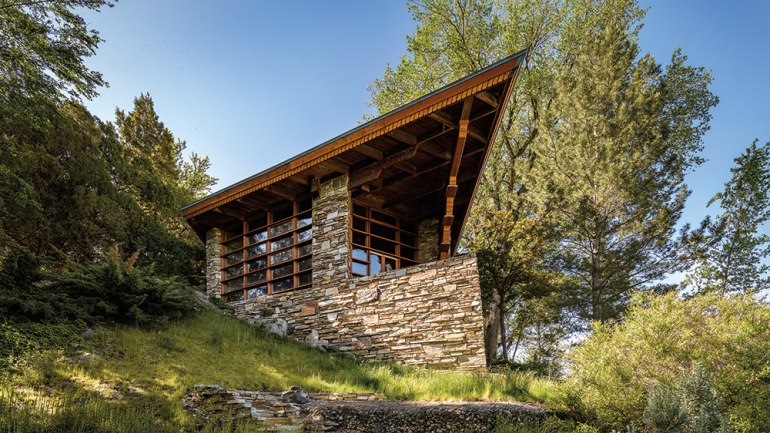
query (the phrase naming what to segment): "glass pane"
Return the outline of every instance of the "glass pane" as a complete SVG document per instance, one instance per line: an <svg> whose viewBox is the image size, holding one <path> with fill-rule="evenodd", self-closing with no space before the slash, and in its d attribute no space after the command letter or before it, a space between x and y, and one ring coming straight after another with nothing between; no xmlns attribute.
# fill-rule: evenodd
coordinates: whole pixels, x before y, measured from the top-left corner
<svg viewBox="0 0 770 433"><path fill-rule="evenodd" d="M225 274L226 274L225 279L228 279L243 274L243 267L242 265L239 265L226 269Z"/></svg>
<svg viewBox="0 0 770 433"><path fill-rule="evenodd" d="M242 223L241 225L225 230L223 234L223 240L225 241L231 239L236 236L241 235L243 232L243 228Z"/></svg>
<svg viewBox="0 0 770 433"><path fill-rule="evenodd" d="M243 278L238 278L236 279L225 283L225 291L227 292L243 288L244 284L243 283Z"/></svg>
<svg viewBox="0 0 770 433"><path fill-rule="evenodd" d="M417 249L414 249L403 246L401 246L400 250L400 254L401 256L410 260L414 260L416 257Z"/></svg>
<svg viewBox="0 0 770 433"><path fill-rule="evenodd" d="M292 221L290 220L281 224L274 226L270 228L270 232L271 236L275 236L283 233L288 231L292 229Z"/></svg>
<svg viewBox="0 0 770 433"><path fill-rule="evenodd" d="M243 247L243 242L242 238L239 238L232 241L228 242L223 245L224 247L224 253L229 253L235 250L239 249Z"/></svg>
<svg viewBox="0 0 770 433"><path fill-rule="evenodd" d="M232 254L229 255L225 257L225 266L229 266L240 262L243 260L243 253L244 252L240 251L239 252Z"/></svg>
<svg viewBox="0 0 770 433"><path fill-rule="evenodd" d="M396 226L397 222L397 218L389 215L384 214L373 209L371 212L371 217L372 219L380 221L390 225Z"/></svg>
<svg viewBox="0 0 770 433"><path fill-rule="evenodd" d="M298 271L302 271L307 270L312 268L312 259L308 258L308 259L301 260L297 262L298 264Z"/></svg>
<svg viewBox="0 0 770 433"><path fill-rule="evenodd" d="M384 271L391 271L396 269L397 267L396 260L392 258L384 257L385 266L384 267Z"/></svg>
<svg viewBox="0 0 770 433"><path fill-rule="evenodd" d="M410 234L404 233L406 232L401 232L400 235L400 242L411 246L416 246L416 237Z"/></svg>
<svg viewBox="0 0 770 433"><path fill-rule="evenodd" d="M266 252L266 243L265 243L247 248L247 258L250 257L256 256L262 254Z"/></svg>
<svg viewBox="0 0 770 433"><path fill-rule="evenodd" d="M372 234L392 240L396 240L396 229L386 227L375 223L371 223L370 226Z"/></svg>
<svg viewBox="0 0 770 433"><path fill-rule="evenodd" d="M417 228L415 224L407 221L401 220L400 223L400 228L405 231L415 234L417 233Z"/></svg>
<svg viewBox="0 0 770 433"><path fill-rule="evenodd" d="M249 299L254 298L261 296L267 295L268 291L267 289L267 285L265 284L266 285L257 286L253 288L248 289L248 297Z"/></svg>
<svg viewBox="0 0 770 433"><path fill-rule="evenodd" d="M239 291L234 293L228 294L226 296L226 302L231 302L242 301L243 299L243 291Z"/></svg>
<svg viewBox="0 0 770 433"><path fill-rule="evenodd" d="M374 254L371 254L370 259L370 275L374 275L378 274L381 270L381 265L382 257L378 255Z"/></svg>
<svg viewBox="0 0 770 433"><path fill-rule="evenodd" d="M277 222L287 218L294 214L293 209L293 204L285 207L278 210L272 212L273 216L272 222Z"/></svg>
<svg viewBox="0 0 770 433"><path fill-rule="evenodd" d="M301 257L312 253L312 245L308 243L300 246L297 248L298 252L298 257Z"/></svg>
<svg viewBox="0 0 770 433"><path fill-rule="evenodd" d="M261 271L251 274L247 275L246 280L247 278L247 285L254 284L266 280L266 273L265 271Z"/></svg>
<svg viewBox="0 0 770 433"><path fill-rule="evenodd" d="M354 261L353 260L352 267L352 271L353 273L363 275L367 275L367 266L365 263L361 263Z"/></svg>
<svg viewBox="0 0 770 433"><path fill-rule="evenodd" d="M312 281L312 274L310 273L306 273L298 276L298 285L300 286L310 284Z"/></svg>
<svg viewBox="0 0 770 433"><path fill-rule="evenodd" d="M366 250L358 248L354 248L352 254L353 258L356 259L364 261L368 261Z"/></svg>
<svg viewBox="0 0 770 433"><path fill-rule="evenodd" d="M260 228L261 228L267 225L267 214L265 214L252 220L247 223L248 229L248 231L254 230Z"/></svg>
<svg viewBox="0 0 770 433"><path fill-rule="evenodd" d="M303 212L311 209L312 207L312 201L310 198L303 200L298 203L298 212Z"/></svg>
<svg viewBox="0 0 770 433"><path fill-rule="evenodd" d="M380 250L380 251L392 254L396 254L396 244L392 242L387 241L372 237L370 240L371 244L370 245L372 249Z"/></svg>
<svg viewBox="0 0 770 433"><path fill-rule="evenodd" d="M267 232L268 231L264 230L247 236L247 244L250 245L258 242L265 241L267 238Z"/></svg>
<svg viewBox="0 0 770 433"><path fill-rule="evenodd" d="M297 233L297 242L300 242L312 239L312 228L302 231Z"/></svg>
<svg viewBox="0 0 770 433"><path fill-rule="evenodd" d="M262 258L247 262L247 272L252 272L266 267L267 265L267 258L265 257L266 258Z"/></svg>
<svg viewBox="0 0 770 433"><path fill-rule="evenodd" d="M299 228L312 224L312 217L310 216L309 216L297 219L297 228Z"/></svg>
<svg viewBox="0 0 770 433"><path fill-rule="evenodd" d="M273 281L272 286L273 292L276 292L285 290L293 288L293 277L289 277L281 280Z"/></svg>
<svg viewBox="0 0 770 433"><path fill-rule="evenodd" d="M288 260L292 258L292 250L288 249L275 254L271 255L271 263L274 264L282 262Z"/></svg>
<svg viewBox="0 0 770 433"><path fill-rule="evenodd" d="M274 279L286 276L292 274L294 270L293 267L293 263L288 263L290 264L279 267L271 269L271 277Z"/></svg>
<svg viewBox="0 0 770 433"><path fill-rule="evenodd" d="M271 251L275 251L292 245L293 243L293 238L290 236L288 236L271 242Z"/></svg>
<svg viewBox="0 0 770 433"><path fill-rule="evenodd" d="M356 204L353 204L353 213L360 216L365 217L367 216L366 210L368 209L364 206Z"/></svg>
<svg viewBox="0 0 770 433"><path fill-rule="evenodd" d="M366 231L366 221L358 218L353 218L353 227L355 230Z"/></svg>
<svg viewBox="0 0 770 433"><path fill-rule="evenodd" d="M366 235L359 233L354 232L352 237L353 239L353 243L358 245L365 246L366 246Z"/></svg>

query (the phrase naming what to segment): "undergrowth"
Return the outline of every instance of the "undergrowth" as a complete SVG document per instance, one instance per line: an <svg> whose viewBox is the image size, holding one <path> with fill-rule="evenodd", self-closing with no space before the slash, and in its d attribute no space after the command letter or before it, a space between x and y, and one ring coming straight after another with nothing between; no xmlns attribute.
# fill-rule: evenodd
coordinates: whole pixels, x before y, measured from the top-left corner
<svg viewBox="0 0 770 433"><path fill-rule="evenodd" d="M286 390L295 384L310 392L383 392L391 400L508 400L543 402L553 399L551 381L534 377L533 373L509 372L495 375L417 369L396 363L373 363L356 360L349 356L325 353L287 338L282 338L233 317L206 310L171 322L162 331L121 325L102 330L73 347L41 351L26 357L12 360L13 368L4 373L0 386L0 426L15 425L14 431L59 431L55 426L76 415L86 427L67 431L115 431L110 425L126 425L119 431L175 431L196 429L197 421L183 410L179 400L197 384L213 384L245 390Z"/></svg>

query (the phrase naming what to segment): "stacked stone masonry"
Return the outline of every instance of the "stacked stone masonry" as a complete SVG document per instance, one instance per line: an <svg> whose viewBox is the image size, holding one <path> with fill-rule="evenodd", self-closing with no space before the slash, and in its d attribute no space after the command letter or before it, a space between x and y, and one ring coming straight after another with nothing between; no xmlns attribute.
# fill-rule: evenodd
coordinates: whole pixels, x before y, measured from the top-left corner
<svg viewBox="0 0 770 433"><path fill-rule="evenodd" d="M318 197L313 200L313 288L290 291L231 303L236 315L256 324L286 323L296 339L309 342L313 346L330 346L337 350L368 359L397 359L409 364L468 370L484 369L486 362L483 343L483 332L479 280L475 255L459 256L441 261L434 261L438 254L438 219L423 221L419 228L421 264L361 278L351 278L350 235L351 207L347 174L321 183ZM212 260L209 287L219 285L219 273Z"/></svg>
<svg viewBox="0 0 770 433"><path fill-rule="evenodd" d="M378 401L387 399L383 393L307 393L294 386L291 391L279 392L255 391L246 391L226 388L215 385L195 385L196 412L205 420L213 418L223 418L227 419L250 418L260 421L266 426L278 427L287 426L292 426L308 432L336 430L337 423L300 416L301 405L314 401ZM297 400L297 394L304 395L305 400Z"/></svg>
<svg viewBox="0 0 770 433"><path fill-rule="evenodd" d="M206 252L206 264L207 286L206 292L207 296L217 295L221 293L221 275L222 261L220 257L221 253L221 233L219 229L209 230L206 234L206 242L205 246Z"/></svg>
<svg viewBox="0 0 770 433"><path fill-rule="evenodd" d="M263 323L266 318L284 319L295 330L293 336L300 340L325 340L325 344L335 344L341 352L353 353L357 356L369 359L398 359L408 364L475 370L485 368L478 275L475 256L467 255L351 280L345 285L328 285L266 297L233 303L236 315L255 323Z"/></svg>

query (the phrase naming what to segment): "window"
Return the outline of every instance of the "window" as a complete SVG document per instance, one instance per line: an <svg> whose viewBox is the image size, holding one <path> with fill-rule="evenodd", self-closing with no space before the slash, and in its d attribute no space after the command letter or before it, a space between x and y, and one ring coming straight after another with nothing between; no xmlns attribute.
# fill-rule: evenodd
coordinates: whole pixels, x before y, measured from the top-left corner
<svg viewBox="0 0 770 433"><path fill-rule="evenodd" d="M309 287L312 283L312 231L311 200L309 197L286 205L241 222L222 231L222 297L228 302L243 300L294 289Z"/></svg>
<svg viewBox="0 0 770 433"><path fill-rule="evenodd" d="M352 271L355 276L361 276L374 275L378 273L410 266L417 264L418 244L417 225L413 222L358 202L353 202L352 233Z"/></svg>

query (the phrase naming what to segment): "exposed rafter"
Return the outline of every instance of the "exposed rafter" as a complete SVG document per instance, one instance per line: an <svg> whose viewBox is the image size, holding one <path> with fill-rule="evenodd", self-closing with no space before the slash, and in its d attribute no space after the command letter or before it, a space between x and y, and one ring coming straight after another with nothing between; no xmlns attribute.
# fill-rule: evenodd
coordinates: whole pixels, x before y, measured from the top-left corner
<svg viewBox="0 0 770 433"><path fill-rule="evenodd" d="M450 250L452 242L451 233L451 229L454 218L454 200L458 189L457 182L457 178L468 132L468 127L471 109L473 101L473 97L469 97L464 100L459 125L458 137L454 149L451 162L448 182L446 190L445 205L445 212L442 224L441 242L439 250L440 252L440 259L445 259L450 256Z"/></svg>
<svg viewBox="0 0 770 433"><path fill-rule="evenodd" d="M383 169L400 162L413 158L416 155L418 148L417 144L408 149L398 152L379 161L362 168L350 174L348 185L349 189L355 188L371 181L379 177Z"/></svg>

